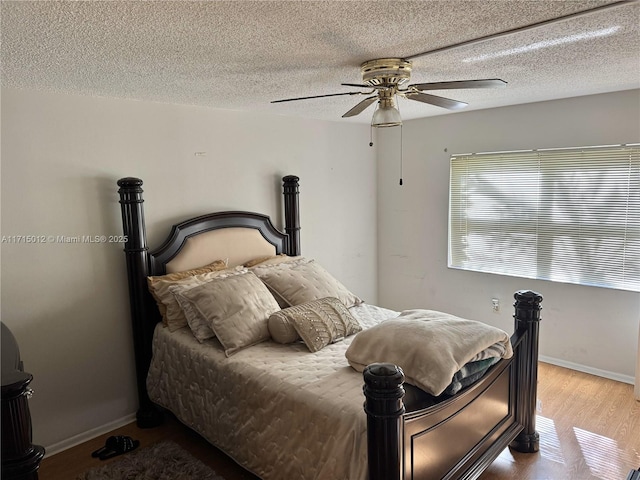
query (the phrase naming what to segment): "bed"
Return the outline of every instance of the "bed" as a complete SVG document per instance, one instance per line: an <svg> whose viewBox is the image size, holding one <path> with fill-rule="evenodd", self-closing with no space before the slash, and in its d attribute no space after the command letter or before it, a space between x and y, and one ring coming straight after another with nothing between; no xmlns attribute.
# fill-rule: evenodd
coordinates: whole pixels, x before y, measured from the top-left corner
<svg viewBox="0 0 640 480"><path fill-rule="evenodd" d="M345 358L345 351L354 350L358 339L398 316L396 312L359 302L350 305L345 315L356 318L363 331L321 346L316 352L300 341L286 345L271 340L230 344L226 334L196 338L195 331L185 327L172 332L162 326L163 317L149 289L149 277L156 278L225 260L225 268L240 268L257 258L295 257L305 269L314 261L301 257L300 237L299 178L291 175L283 178L284 232L276 229L267 215L243 211L219 212L186 220L174 226L164 244L152 251L147 246L141 179L127 177L118 181L123 224L139 400L138 425L144 428L160 425L164 408L261 478L342 479L348 480L469 479L477 478L507 446L521 452L538 452L539 438L535 424L539 321L542 297L534 291L515 292L514 333L506 338L513 355L492 363L479 378L447 394L432 395L405 382L404 370L389 361L363 365L364 373L358 373ZM240 278L252 276L262 268L259 262L249 276L243 269L233 288L241 288ZM228 280L206 284L229 284Z"/></svg>

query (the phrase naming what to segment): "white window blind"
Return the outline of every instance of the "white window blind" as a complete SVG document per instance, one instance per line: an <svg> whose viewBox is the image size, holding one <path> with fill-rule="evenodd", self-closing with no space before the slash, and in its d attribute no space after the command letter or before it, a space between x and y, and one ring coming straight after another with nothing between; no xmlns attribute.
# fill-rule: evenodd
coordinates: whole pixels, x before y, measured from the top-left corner
<svg viewBox="0 0 640 480"><path fill-rule="evenodd" d="M640 291L640 144L633 145L455 155L451 157L449 227L449 267L498 274L636 291Z"/></svg>

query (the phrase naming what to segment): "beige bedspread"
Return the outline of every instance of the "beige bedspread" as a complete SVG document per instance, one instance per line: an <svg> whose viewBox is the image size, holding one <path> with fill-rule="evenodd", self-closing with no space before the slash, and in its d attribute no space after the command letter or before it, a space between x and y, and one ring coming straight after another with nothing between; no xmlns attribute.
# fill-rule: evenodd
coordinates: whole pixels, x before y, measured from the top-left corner
<svg viewBox="0 0 640 480"><path fill-rule="evenodd" d="M169 409L182 421L227 453L240 464L265 480L275 479L290 480L365 480L367 476L366 447L366 416L363 410L362 375L349 367L344 354L353 337L328 346L315 353L310 353L304 344L282 345L269 341L253 346L227 358L219 342L215 338L200 345L187 328L172 333L159 325L154 334L154 354L147 381L149 396L155 402ZM396 312L365 304L351 309L365 328L397 315Z"/></svg>

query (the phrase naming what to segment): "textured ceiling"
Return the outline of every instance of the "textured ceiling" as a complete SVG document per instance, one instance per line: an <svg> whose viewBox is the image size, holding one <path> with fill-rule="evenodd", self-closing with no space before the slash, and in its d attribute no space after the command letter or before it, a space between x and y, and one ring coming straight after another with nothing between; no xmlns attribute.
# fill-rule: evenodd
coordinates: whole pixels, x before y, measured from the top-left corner
<svg viewBox="0 0 640 480"><path fill-rule="evenodd" d="M274 104L270 100L357 90L339 85L343 82L361 83L359 66L363 61L383 57L411 57L420 53L617 2L613 1L513 1L406 1L220 1L198 2L107 1L95 2L63 1L1 1L2 86L254 111L349 122L370 122L373 106L349 120L339 117L364 97L344 96ZM434 91L430 93L469 102L468 110L622 90L640 88L640 3L630 2L614 8L608 8L478 43L413 58L412 83L499 77L509 82L506 89ZM402 99L398 104L404 119L446 114L448 110ZM591 31L600 36L584 39Z"/></svg>

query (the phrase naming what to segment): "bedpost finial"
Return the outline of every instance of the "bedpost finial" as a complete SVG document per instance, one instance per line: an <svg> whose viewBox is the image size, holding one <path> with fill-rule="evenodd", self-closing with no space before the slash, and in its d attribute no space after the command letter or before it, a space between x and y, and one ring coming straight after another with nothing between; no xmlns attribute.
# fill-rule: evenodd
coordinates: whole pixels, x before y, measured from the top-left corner
<svg viewBox="0 0 640 480"><path fill-rule="evenodd" d="M396 389L402 385L405 379L403 371L399 366L389 363L373 363L366 367L363 372L364 379L367 386L377 390L381 389L383 390Z"/></svg>
<svg viewBox="0 0 640 480"><path fill-rule="evenodd" d="M528 305L532 308L536 307L540 310L540 304L543 300L543 296L539 293L534 291L528 290L519 290L514 293L514 297L516 301L516 304L521 304L522 307L526 308L526 305Z"/></svg>
<svg viewBox="0 0 640 480"><path fill-rule="evenodd" d="M543 298L541 294L530 290L521 290L514 293L515 302L514 305L515 311L514 318L518 321L523 321L527 322L540 321L540 312L542 308L540 304L542 302Z"/></svg>
<svg viewBox="0 0 640 480"><path fill-rule="evenodd" d="M530 310L539 310L543 307L539 306L542 302L542 295L537 292L530 290L519 290L512 295L516 300L515 307L523 308Z"/></svg>
<svg viewBox="0 0 640 480"><path fill-rule="evenodd" d="M282 179L284 183L298 183L299 181L299 177L294 175L286 175L288 176L284 176Z"/></svg>
<svg viewBox="0 0 640 480"><path fill-rule="evenodd" d="M363 392L365 396L365 403L364 408L367 415L372 415L378 418L397 418L405 412L405 408L402 400L404 396L405 392L403 385L405 378L403 371L399 366L389 363L374 363L369 365L364 369L363 374L365 384L363 388Z"/></svg>
<svg viewBox="0 0 640 480"><path fill-rule="evenodd" d="M117 183L120 188L119 188L118 192L120 196L120 204L134 204L143 202L143 191L142 187L143 183L141 179L133 177L126 177L118 180Z"/></svg>
<svg viewBox="0 0 640 480"><path fill-rule="evenodd" d="M141 179L134 177L126 177L119 179L117 182L118 186L125 188L139 187L142 186L143 182Z"/></svg>

